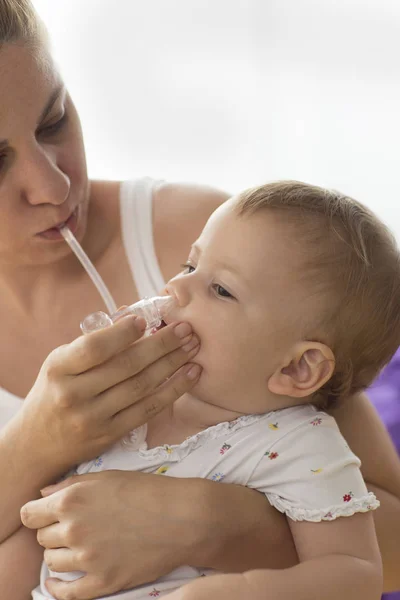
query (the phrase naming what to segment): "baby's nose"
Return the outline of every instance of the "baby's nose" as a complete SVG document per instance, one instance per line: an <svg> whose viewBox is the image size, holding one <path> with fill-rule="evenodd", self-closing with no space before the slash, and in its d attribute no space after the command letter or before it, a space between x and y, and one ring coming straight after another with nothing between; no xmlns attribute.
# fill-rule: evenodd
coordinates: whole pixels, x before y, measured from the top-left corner
<svg viewBox="0 0 400 600"><path fill-rule="evenodd" d="M185 307L189 303L190 299L189 287L183 276L177 276L168 283L165 289L166 293L176 298L176 301L178 309Z"/></svg>

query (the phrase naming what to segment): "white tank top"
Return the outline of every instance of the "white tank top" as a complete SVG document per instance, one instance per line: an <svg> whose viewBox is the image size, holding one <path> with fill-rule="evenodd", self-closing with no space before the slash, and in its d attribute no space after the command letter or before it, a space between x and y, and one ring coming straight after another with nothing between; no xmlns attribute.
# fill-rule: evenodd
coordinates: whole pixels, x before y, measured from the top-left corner
<svg viewBox="0 0 400 600"><path fill-rule="evenodd" d="M157 259L155 251L153 233L153 205L152 200L154 191L162 182L148 178L144 178L139 180L122 182L120 195L121 209L122 233L124 245L137 291L140 298L155 296L161 291L165 284Z"/></svg>
<svg viewBox="0 0 400 600"><path fill-rule="evenodd" d="M123 182L120 189L120 204L123 242L135 285L140 298L147 296L151 297L159 293L165 285L158 263L155 251L153 236L152 202L153 196L153 190L162 183L147 177L139 180ZM4 426L17 412L21 408L23 399L0 387L0 428Z"/></svg>

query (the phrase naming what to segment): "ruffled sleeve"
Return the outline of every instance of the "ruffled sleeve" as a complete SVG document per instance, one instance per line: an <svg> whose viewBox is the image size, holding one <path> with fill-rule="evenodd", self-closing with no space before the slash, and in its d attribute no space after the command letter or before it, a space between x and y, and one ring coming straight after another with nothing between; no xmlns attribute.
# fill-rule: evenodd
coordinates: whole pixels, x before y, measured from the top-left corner
<svg viewBox="0 0 400 600"><path fill-rule="evenodd" d="M377 508L379 503L374 494L368 492L360 471L360 461L351 451L339 430L334 419L323 412L315 412L306 419L285 428L283 435L277 437L276 441L267 447L259 459L246 485L265 493L272 505L295 521L329 521L341 516L350 516L358 512L366 512Z"/></svg>

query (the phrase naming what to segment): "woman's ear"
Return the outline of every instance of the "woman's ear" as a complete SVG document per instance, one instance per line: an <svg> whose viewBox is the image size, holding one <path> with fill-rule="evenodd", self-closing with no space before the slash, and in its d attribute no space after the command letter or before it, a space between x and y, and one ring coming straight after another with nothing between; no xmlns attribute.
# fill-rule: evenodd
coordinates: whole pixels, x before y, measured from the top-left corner
<svg viewBox="0 0 400 600"><path fill-rule="evenodd" d="M269 391L275 394L298 398L303 398L311 395L324 385L332 376L335 366L335 359L333 353L329 347L324 344L316 342L301 342L293 347L284 364L279 367L268 380L268 387Z"/></svg>

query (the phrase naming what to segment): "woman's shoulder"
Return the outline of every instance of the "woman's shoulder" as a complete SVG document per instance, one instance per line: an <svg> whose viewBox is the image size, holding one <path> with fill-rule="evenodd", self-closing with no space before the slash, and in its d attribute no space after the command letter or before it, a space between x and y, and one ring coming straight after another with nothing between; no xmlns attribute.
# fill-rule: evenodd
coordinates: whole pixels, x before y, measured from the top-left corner
<svg viewBox="0 0 400 600"><path fill-rule="evenodd" d="M227 193L209 186L184 183L161 183L155 190L153 200L153 214L155 246L161 269L166 281L177 273L182 262L186 260L190 247L200 234L209 217L216 208L231 196Z"/></svg>
<svg viewBox="0 0 400 600"><path fill-rule="evenodd" d="M162 230L167 226L181 230L183 225L188 233L188 237L197 237L201 231L212 212L221 204L231 196L228 193L209 186L184 183L172 183L162 182L156 189L154 193L154 224Z"/></svg>
<svg viewBox="0 0 400 600"><path fill-rule="evenodd" d="M153 230L155 250L164 281L168 280L178 272L182 263L186 260L190 247L199 235L212 212L231 195L209 186L183 183L156 182L154 179L153 198ZM121 236L120 221L120 202L122 181L91 181L91 203L95 205L96 210L92 211L92 221L95 217L99 223L107 223L110 237Z"/></svg>

